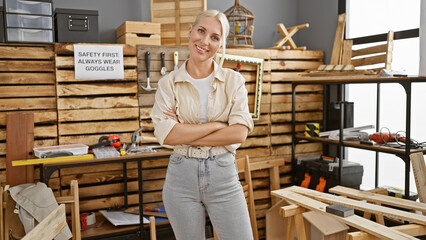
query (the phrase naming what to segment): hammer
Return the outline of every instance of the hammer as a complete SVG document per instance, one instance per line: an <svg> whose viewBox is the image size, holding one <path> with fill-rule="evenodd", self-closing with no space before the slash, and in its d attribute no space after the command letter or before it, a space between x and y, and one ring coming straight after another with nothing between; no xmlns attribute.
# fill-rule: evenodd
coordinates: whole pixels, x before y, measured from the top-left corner
<svg viewBox="0 0 426 240"><path fill-rule="evenodd" d="M149 51L148 50L145 54L146 69L147 77L147 86L145 87L142 86L143 89L147 91L151 91L156 90L156 88L152 88L150 85L150 64L151 56Z"/></svg>

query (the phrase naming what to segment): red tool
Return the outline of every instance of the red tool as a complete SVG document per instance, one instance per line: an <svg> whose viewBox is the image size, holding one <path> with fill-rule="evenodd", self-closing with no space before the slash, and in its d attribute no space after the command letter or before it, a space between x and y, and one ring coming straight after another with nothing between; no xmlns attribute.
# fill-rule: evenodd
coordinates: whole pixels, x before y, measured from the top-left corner
<svg viewBox="0 0 426 240"><path fill-rule="evenodd" d="M405 138L401 137L398 133L398 135L395 133L390 134L388 133L382 133L378 132L376 133L370 134L369 139L377 143L383 144L384 143L390 142L394 142L398 141L396 139L397 137L399 142L405 142Z"/></svg>
<svg viewBox="0 0 426 240"><path fill-rule="evenodd" d="M160 209L159 208L155 208L154 206L154 208L150 207L144 207L144 211L147 212L160 212Z"/></svg>
<svg viewBox="0 0 426 240"><path fill-rule="evenodd" d="M110 135L112 136L103 136L99 138L98 143L93 145L89 146L90 151L91 150L95 148L108 146L112 146L116 148L120 148L121 146L121 142L119 137L115 135Z"/></svg>

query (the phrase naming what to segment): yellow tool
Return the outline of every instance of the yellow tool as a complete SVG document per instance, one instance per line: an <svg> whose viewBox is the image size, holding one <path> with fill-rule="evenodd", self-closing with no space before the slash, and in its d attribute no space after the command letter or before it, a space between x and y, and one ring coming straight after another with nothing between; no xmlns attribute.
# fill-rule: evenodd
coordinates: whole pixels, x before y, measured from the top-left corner
<svg viewBox="0 0 426 240"><path fill-rule="evenodd" d="M92 154L85 154L87 155L82 155L68 156L52 158L31 159L25 160L20 160L12 161L12 166L17 166L32 165L50 163L55 163L72 161L89 160L94 159L94 155Z"/></svg>

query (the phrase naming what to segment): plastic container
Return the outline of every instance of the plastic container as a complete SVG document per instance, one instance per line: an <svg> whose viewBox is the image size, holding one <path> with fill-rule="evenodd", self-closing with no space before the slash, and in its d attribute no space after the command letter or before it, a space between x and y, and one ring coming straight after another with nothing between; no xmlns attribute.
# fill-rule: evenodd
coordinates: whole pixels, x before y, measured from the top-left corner
<svg viewBox="0 0 426 240"><path fill-rule="evenodd" d="M38 28L51 29L53 28L53 24L52 17L46 16L33 15L11 14L6 14L6 17L7 27L31 28Z"/></svg>
<svg viewBox="0 0 426 240"><path fill-rule="evenodd" d="M54 16L55 26L55 32L56 42L76 42L95 43L99 42L99 35L98 18L99 14L97 10L66 9L60 8L56 8Z"/></svg>
<svg viewBox="0 0 426 240"><path fill-rule="evenodd" d="M59 145L55 146L43 147L33 148L35 156L39 158L43 158L43 154L49 153L52 152L59 152L64 151L73 153L73 155L81 155L88 154L88 149L90 148L86 145L82 144L71 144L67 145Z"/></svg>
<svg viewBox="0 0 426 240"><path fill-rule="evenodd" d="M32 14L47 15L52 15L52 1L46 1L41 0L37 1L25 0L5 0L5 10L6 12L15 13Z"/></svg>
<svg viewBox="0 0 426 240"><path fill-rule="evenodd" d="M48 43L52 43L53 41L53 31L51 30L30 29L12 28L8 28L7 31L7 41L10 42L31 42Z"/></svg>

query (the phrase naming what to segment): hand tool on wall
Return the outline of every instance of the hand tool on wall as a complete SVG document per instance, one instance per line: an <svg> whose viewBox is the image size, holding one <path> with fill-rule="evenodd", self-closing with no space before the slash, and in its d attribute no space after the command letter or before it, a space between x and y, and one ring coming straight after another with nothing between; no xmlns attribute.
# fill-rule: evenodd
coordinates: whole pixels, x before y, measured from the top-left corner
<svg viewBox="0 0 426 240"><path fill-rule="evenodd" d="M145 87L142 86L143 89L147 91L151 91L156 90L156 88L152 88L150 85L150 64L151 56L149 51L148 50L145 54L146 71L147 75L147 86Z"/></svg>
<svg viewBox="0 0 426 240"><path fill-rule="evenodd" d="M162 66L160 72L161 75L165 75L167 70L165 66L165 52L161 52L161 62Z"/></svg>
<svg viewBox="0 0 426 240"><path fill-rule="evenodd" d="M174 71L178 70L178 63L179 55L177 51L175 51L174 54L174 59L173 57L174 61Z"/></svg>

